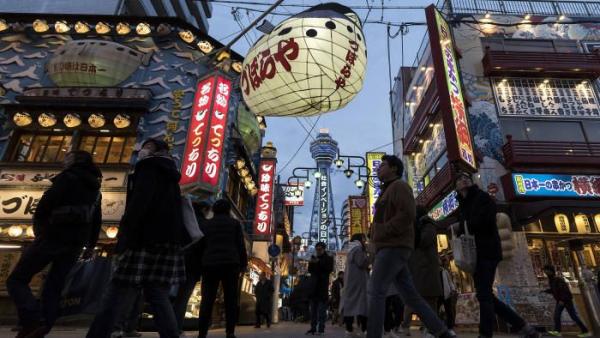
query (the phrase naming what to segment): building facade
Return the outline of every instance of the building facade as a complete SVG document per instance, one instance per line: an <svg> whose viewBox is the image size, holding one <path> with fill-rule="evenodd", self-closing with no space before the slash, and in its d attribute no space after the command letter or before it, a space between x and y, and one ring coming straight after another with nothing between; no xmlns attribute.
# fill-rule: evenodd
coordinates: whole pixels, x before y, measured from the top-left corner
<svg viewBox="0 0 600 338"><path fill-rule="evenodd" d="M505 260L500 266L497 279L498 293L534 323L549 324L551 320L552 302L545 296L526 297L546 284L542 269L543 264L555 264L578 295L577 265L566 242L572 239L583 240L583 264L592 269L600 268L600 117L599 94L600 57L598 50L600 43L600 7L596 1L481 1L448 0L439 2L437 9L427 8L428 30L413 65L400 69L393 99L393 125L396 154L405 156L406 178L412 187L418 203L428 207L431 216L440 221L452 222L458 205L453 190L454 179L459 171L473 172L477 184L495 198L500 210L511 217L515 250L514 258ZM469 311L458 310L467 316L458 320L469 323L478 319L468 317ZM580 296L576 296L581 311L585 312ZM468 294L459 306L468 307ZM471 291L467 281L464 290Z"/></svg>

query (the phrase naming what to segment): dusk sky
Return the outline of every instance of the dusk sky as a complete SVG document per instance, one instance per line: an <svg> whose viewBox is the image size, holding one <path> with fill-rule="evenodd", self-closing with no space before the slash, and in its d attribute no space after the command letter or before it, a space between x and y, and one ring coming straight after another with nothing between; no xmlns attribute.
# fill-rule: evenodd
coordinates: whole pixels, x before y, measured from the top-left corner
<svg viewBox="0 0 600 338"><path fill-rule="evenodd" d="M367 23L364 27L368 53L368 62L365 81L362 91L345 107L337 111L322 115L312 133L315 137L320 128L328 128L333 138L339 142L339 147L342 154L364 156L365 152L374 150L392 153L392 133L388 91L389 90L386 29L386 24ZM272 141L278 150L279 169L288 163L307 135L300 123L304 124L307 129L311 128L317 118L272 117L267 119L268 126L265 141ZM265 10L268 6L213 3L213 15L210 21L210 35L225 43L231 40L241 29L231 12L233 7L241 7ZM408 22L425 22L424 9L384 9L374 9L369 13L368 21L382 21L395 23ZM347 179L341 171L332 176L336 217L340 217L342 203L348 196L361 192L354 185L355 178ZM349 7L358 6L387 6L428 6L432 1L422 0L405 1L395 0L344 0L338 2ZM405 65L412 64L425 30L424 26L413 26L404 38L405 58ZM305 207L297 207L295 213L295 235L308 231L314 193L313 187L306 193ZM309 138L297 155L280 174L282 182L286 182L294 167L311 167L315 165L308 148L313 138ZM399 35L390 41L392 77L396 76L401 64L401 39ZM290 16L303 10L299 7L279 7L274 12L287 15L270 15L266 18L275 25ZM239 8L239 19L245 27L261 13ZM246 55L251 44L243 37L232 48L242 55ZM307 0L285 0L283 4L292 5L315 5L325 1ZM254 29L246 36L251 43L255 42L263 33ZM368 9L354 9L364 22ZM398 28L392 26L392 33L397 32ZM248 2L271 2L261 0Z"/></svg>

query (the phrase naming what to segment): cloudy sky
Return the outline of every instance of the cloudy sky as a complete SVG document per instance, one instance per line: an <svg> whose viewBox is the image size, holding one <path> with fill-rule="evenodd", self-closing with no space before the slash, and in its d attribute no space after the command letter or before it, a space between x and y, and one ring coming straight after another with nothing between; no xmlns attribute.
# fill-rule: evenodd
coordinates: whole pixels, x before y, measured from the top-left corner
<svg viewBox="0 0 600 338"><path fill-rule="evenodd" d="M323 115L314 129L313 136L322 128L328 128L333 138L337 140L342 154L364 156L365 152L374 150L392 153L392 140L391 119L388 94L389 90L387 47L387 29L385 24L367 23L363 29L367 44L368 58L366 78L363 89L352 102L340 110ZM378 6L368 14L368 21L380 21L397 23L406 22L425 22L424 9L396 9L388 8L381 10L382 2L384 7L405 6L425 7L434 0L337 0L342 4L353 8L363 20L367 17L368 10L355 7ZM304 124L307 129L311 128L316 118L300 119L289 117L267 118L268 127L265 141L273 141L278 150L278 159L280 168L288 162L301 145L307 134L300 123ZM245 26L255 19L261 13L242 8L265 10L266 6L254 5L255 2L266 3L272 1L260 0L238 0L239 4L229 3L213 3L213 16L210 20L210 35L226 43L241 29L232 12L236 6L240 23ZM343 201L350 195L359 193L353 182L356 177L348 179L339 171L332 178L336 217L340 217L340 212ZM405 65L412 64L425 30L424 26L413 26L404 37ZM281 173L281 180L286 182L294 167L315 166L309 151L310 138ZM314 188L308 191L305 207L296 208L295 217L295 234L308 231ZM392 77L396 75L401 64L401 40L399 36L390 41ZM253 30L232 47L243 56L262 33ZM304 9L290 6L277 8L274 12L282 15L271 15L266 18L275 25L286 18ZM285 0L282 4L293 5L314 5L325 1L309 0ZM392 27L392 33L396 32L398 28Z"/></svg>

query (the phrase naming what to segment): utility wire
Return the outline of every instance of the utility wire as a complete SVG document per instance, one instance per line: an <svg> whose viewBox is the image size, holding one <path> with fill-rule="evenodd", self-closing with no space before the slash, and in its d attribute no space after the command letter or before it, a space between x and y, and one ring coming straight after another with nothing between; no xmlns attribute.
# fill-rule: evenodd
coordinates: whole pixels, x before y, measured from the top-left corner
<svg viewBox="0 0 600 338"><path fill-rule="evenodd" d="M387 5L382 5L380 6L364 6L358 5L352 6L346 6L352 9L357 9L368 10L370 7L374 9L379 9L402 10L419 10L427 8L423 6L409 6ZM221 4L246 5L269 6L273 4L269 2L248 1L232 0L206 0L210 3ZM294 4L280 4L279 7L283 7L308 8L314 7L314 5Z"/></svg>
<svg viewBox="0 0 600 338"><path fill-rule="evenodd" d="M286 163L278 172L277 175L280 175L287 166L293 161L300 151L308 139L311 135L312 132L316 126L322 116L323 115L319 115L317 119L315 121L310 130L307 134L303 141L296 151L292 156Z"/></svg>
<svg viewBox="0 0 600 338"><path fill-rule="evenodd" d="M367 5L369 8L365 18L363 21L363 27L364 25L367 21L372 9L372 8L369 4L369 0L365 0Z"/></svg>
<svg viewBox="0 0 600 338"><path fill-rule="evenodd" d="M304 124L300 118L297 117L295 118L296 120L308 134L310 134L312 139L314 140L316 139L312 136L312 132L311 134L308 129ZM307 124L310 125L310 124L311 123Z"/></svg>

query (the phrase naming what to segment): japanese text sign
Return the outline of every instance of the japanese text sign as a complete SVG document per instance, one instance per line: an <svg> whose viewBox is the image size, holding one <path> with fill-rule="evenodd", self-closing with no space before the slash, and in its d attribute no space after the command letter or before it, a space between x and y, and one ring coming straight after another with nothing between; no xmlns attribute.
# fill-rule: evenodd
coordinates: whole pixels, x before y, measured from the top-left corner
<svg viewBox="0 0 600 338"><path fill-rule="evenodd" d="M555 197L578 198L600 198L600 176L579 175L557 174L540 174L518 173L512 173L513 186L517 196L522 197Z"/></svg>
<svg viewBox="0 0 600 338"><path fill-rule="evenodd" d="M199 82L194 99L192 113L189 126L185 151L183 155L180 185L185 186L199 185L208 190L216 191L219 180L224 139L227 126L229 99L231 91L231 80L219 75L212 75Z"/></svg>
<svg viewBox="0 0 600 338"><path fill-rule="evenodd" d="M457 195L456 191L452 190L450 193L434 206L428 214L433 220L438 221L443 220L453 212L458 209L459 203L456 197Z"/></svg>
<svg viewBox="0 0 600 338"><path fill-rule="evenodd" d="M477 169L473 145L468 123L468 114L462 91L462 84L459 66L449 25L435 6L431 5L426 10L431 49L434 62L434 67L440 98L440 104L444 121L445 132L448 138L448 153L451 160L461 160L473 169Z"/></svg>
<svg viewBox="0 0 600 338"><path fill-rule="evenodd" d="M283 187L285 197L284 201L284 205L289 206L304 206L304 186L301 184L291 184Z"/></svg>
<svg viewBox="0 0 600 338"><path fill-rule="evenodd" d="M318 238L319 242L323 242L327 244L329 239L329 225L330 221L329 216L329 176L328 169L323 170L319 169L321 176L318 180L319 202L319 234Z"/></svg>
<svg viewBox="0 0 600 338"><path fill-rule="evenodd" d="M361 196L349 196L350 226L350 237L356 234L362 233L366 235L368 223L368 214L367 201L365 197Z"/></svg>
<svg viewBox="0 0 600 338"><path fill-rule="evenodd" d="M261 159L259 168L258 185L258 190L255 215L254 224L254 235L268 236L271 234L272 222L272 214L274 191L274 180L276 164L276 159Z"/></svg>
<svg viewBox="0 0 600 338"><path fill-rule="evenodd" d="M366 154L367 164L373 183L368 185L368 192L369 214L369 222L372 224L375 213L375 203L381 194L381 190L380 183L377 173L379 167L381 163L381 158L386 154L382 152L370 152Z"/></svg>

